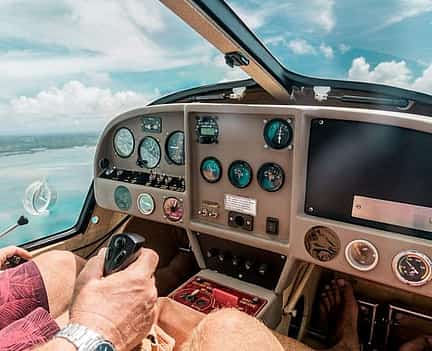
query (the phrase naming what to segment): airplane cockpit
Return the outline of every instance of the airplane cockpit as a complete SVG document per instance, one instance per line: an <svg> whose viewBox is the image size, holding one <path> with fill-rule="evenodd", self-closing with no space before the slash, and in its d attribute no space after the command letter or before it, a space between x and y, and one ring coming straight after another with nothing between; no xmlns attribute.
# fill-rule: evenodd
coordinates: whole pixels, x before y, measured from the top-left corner
<svg viewBox="0 0 432 351"><path fill-rule="evenodd" d="M327 322L320 317L321 292L336 280L343 279L352 285L359 309L358 332L361 350L396 350L414 338L432 333L432 189L431 184L432 118L432 92L388 83L316 78L291 72L270 52L271 42L263 40L248 26L250 22L236 1L161 0L162 4L219 50L227 65L246 72L248 79L202 86L175 92L112 116L99 135L92 163L92 185L82 207L78 231L58 234L23 246L37 253L63 249L88 259L108 244L112 236L122 233L133 233L145 239L144 245L159 253L159 265L155 275L159 294L192 311L207 315L224 308L234 308L261 321L276 334L282 345L288 337L316 349L326 348L330 337ZM41 182L30 188L23 206L33 208L41 201L47 206L60 200L61 194L46 201L47 183ZM300 54L316 56L320 49L311 47L294 38L286 47ZM322 42L321 50L330 54Z"/></svg>

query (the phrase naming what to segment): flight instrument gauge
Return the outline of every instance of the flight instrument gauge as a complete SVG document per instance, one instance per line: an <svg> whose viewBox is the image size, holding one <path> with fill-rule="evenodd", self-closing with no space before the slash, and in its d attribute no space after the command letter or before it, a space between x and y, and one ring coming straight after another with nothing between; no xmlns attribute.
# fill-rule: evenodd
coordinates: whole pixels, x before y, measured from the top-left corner
<svg viewBox="0 0 432 351"><path fill-rule="evenodd" d="M269 192L274 192L278 191L282 187L284 183L285 175L283 169L278 164L274 163L266 163L261 166L258 172L257 176L259 184L261 188Z"/></svg>
<svg viewBox="0 0 432 351"><path fill-rule="evenodd" d="M169 197L167 198L166 198L163 204L163 208L164 216L169 220L175 222L180 221L183 217L184 213L184 209L182 201L174 197Z"/></svg>
<svg viewBox="0 0 432 351"><path fill-rule="evenodd" d="M378 252L374 245L369 242L365 240L360 239L351 241L346 247L345 252L345 256L347 261L351 267L360 271L369 271L375 268L378 263L379 257Z"/></svg>
<svg viewBox="0 0 432 351"><path fill-rule="evenodd" d="M149 136L144 138L141 142L139 149L139 156L138 165L145 168L152 169L156 167L159 163L161 159L161 149L158 141L154 138Z"/></svg>
<svg viewBox="0 0 432 351"><path fill-rule="evenodd" d="M155 208L155 205L153 197L149 194L147 193L141 193L138 197L137 202L139 211L144 215L148 215L152 214Z"/></svg>
<svg viewBox="0 0 432 351"><path fill-rule="evenodd" d="M251 183L252 179L252 168L246 161L238 160L231 163L229 168L228 175L230 181L232 185L240 189L245 188Z"/></svg>
<svg viewBox="0 0 432 351"><path fill-rule="evenodd" d="M114 136L113 145L114 143L114 149L117 155L123 158L127 158L130 157L133 152L135 144L133 133L127 128L124 127L117 130Z"/></svg>
<svg viewBox="0 0 432 351"><path fill-rule="evenodd" d="M166 146L165 147L168 159L173 163L177 165L185 165L185 151L184 134L181 130L171 133L166 142Z"/></svg>
<svg viewBox="0 0 432 351"><path fill-rule="evenodd" d="M392 267L395 274L398 279L402 282L409 285L414 286L420 286L425 284L431 280L432 272L432 262L430 258L424 254L413 250L402 252L395 256L392 263Z"/></svg>
<svg viewBox="0 0 432 351"><path fill-rule="evenodd" d="M292 127L288 121L283 119L277 118L278 119L273 119L266 123L264 130L264 138L267 145L274 149L283 149L287 147L291 143L293 135Z"/></svg>
<svg viewBox="0 0 432 351"><path fill-rule="evenodd" d="M213 157L206 157L202 162L200 167L200 171L203 178L209 183L216 183L221 179L222 173L222 167L218 159L217 159Z"/></svg>
<svg viewBox="0 0 432 351"><path fill-rule="evenodd" d="M132 204L132 197L127 187L123 186L119 186L115 189L114 194L114 199L115 203L120 210L125 211L129 210Z"/></svg>

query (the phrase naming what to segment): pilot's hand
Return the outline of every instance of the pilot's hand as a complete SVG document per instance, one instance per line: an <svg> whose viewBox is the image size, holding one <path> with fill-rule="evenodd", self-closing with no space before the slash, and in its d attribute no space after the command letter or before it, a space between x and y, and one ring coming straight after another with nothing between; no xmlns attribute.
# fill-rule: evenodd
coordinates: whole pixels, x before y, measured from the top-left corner
<svg viewBox="0 0 432 351"><path fill-rule="evenodd" d="M18 247L12 246L11 246L4 248L0 249L0 270L3 270L7 268L6 265L5 265L8 259L14 256L18 256L26 260L30 260L32 257L31 253L24 249Z"/></svg>
<svg viewBox="0 0 432 351"><path fill-rule="evenodd" d="M103 269L105 250L101 251L97 256L89 260L78 278L75 296L70 311L70 322L83 325L101 334L115 346L118 351L130 350L141 342L148 334L154 322L155 316L155 305L157 301L157 291L155 285L154 273L158 263L158 256L154 251L142 248L140 254L136 261L123 270L103 278Z"/></svg>

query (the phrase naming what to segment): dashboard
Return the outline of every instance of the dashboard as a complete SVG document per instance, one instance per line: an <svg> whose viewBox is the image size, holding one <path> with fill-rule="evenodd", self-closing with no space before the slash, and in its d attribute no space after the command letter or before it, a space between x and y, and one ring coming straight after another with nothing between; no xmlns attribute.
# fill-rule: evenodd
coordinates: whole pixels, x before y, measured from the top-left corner
<svg viewBox="0 0 432 351"><path fill-rule="evenodd" d="M431 118L403 113L327 107L208 104L175 104L147 107L130 111L113 119L102 134L97 148L94 167L96 200L99 206L135 216L184 228L200 265L277 292L282 292L290 273L300 261L311 262L324 267L427 296L432 296L432 233L432 164L429 159L432 151L432 123Z"/></svg>

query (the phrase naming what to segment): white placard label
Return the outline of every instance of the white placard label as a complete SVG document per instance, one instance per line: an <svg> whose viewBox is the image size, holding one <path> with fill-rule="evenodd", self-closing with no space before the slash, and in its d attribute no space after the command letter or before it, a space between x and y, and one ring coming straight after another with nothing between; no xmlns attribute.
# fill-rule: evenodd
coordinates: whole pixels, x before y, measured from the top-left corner
<svg viewBox="0 0 432 351"><path fill-rule="evenodd" d="M225 210L238 212L241 213L251 215L255 217L257 210L257 200L255 199L226 194L225 195L224 202L224 206Z"/></svg>

